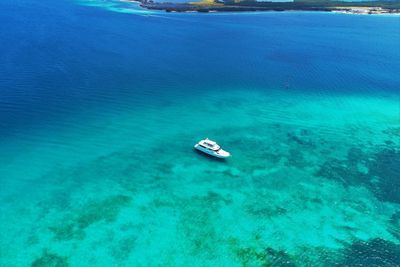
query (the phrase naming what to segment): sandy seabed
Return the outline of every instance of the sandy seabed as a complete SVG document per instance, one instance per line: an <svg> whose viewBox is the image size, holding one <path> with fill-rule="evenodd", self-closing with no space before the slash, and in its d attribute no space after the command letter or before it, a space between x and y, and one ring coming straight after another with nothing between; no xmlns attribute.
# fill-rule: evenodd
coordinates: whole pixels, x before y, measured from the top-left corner
<svg viewBox="0 0 400 267"><path fill-rule="evenodd" d="M36 186L34 191L2 194L0 252L2 266L148 266L352 266L359 264L366 266L395 266L400 264L400 168L398 99L392 95L376 96L339 95L325 96L278 91L265 93L238 89L211 95L199 95L192 99L172 101L162 106L132 112L113 114L111 126L100 128L96 142L119 139L118 149L93 158L81 160L67 166L54 165L29 181ZM204 136L214 139L234 155L226 161L215 160L192 150L193 144ZM89 140L79 139L81 150ZM37 155L43 160L54 155Z"/></svg>

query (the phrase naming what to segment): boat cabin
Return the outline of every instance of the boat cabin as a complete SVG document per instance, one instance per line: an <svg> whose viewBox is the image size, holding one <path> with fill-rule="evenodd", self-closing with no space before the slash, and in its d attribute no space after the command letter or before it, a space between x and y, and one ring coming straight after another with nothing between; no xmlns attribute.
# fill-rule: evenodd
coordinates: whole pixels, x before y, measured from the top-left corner
<svg viewBox="0 0 400 267"><path fill-rule="evenodd" d="M207 149L209 149L215 151L219 150L220 148L220 146L215 142L208 139L204 139L206 140L202 140L199 144L203 147Z"/></svg>

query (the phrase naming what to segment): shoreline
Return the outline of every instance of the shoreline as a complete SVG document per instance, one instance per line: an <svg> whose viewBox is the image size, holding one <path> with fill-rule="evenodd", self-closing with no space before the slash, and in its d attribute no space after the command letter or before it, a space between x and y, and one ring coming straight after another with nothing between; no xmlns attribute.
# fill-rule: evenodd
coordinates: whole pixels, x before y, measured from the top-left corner
<svg viewBox="0 0 400 267"><path fill-rule="evenodd" d="M273 11L277 12L298 11L321 12L326 12L361 15L400 15L400 3L394 6L387 7L379 2L373 2L374 6L367 2L343 2L342 4L337 6L338 2L333 2L334 5L320 3L317 1L313 1L311 5L307 2L241 2L235 3L225 2L203 3L190 2L180 3L156 2L152 0L125 0L125 2L137 2L143 8L149 10L155 10L168 12L191 13L195 12L202 13L229 12L260 12ZM352 5L345 6L349 3ZM383 2L387 4L391 2Z"/></svg>

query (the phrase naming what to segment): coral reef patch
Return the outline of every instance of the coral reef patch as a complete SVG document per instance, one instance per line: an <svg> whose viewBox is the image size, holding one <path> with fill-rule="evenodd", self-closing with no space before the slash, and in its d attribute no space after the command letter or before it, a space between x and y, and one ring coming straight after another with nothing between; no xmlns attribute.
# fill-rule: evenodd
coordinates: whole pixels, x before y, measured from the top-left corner
<svg viewBox="0 0 400 267"><path fill-rule="evenodd" d="M389 148L376 147L373 152L367 153L358 148L353 148L349 149L346 160L332 159L324 162L316 173L316 175L337 181L347 186L350 185L361 185L365 186L371 190L377 198L383 201L387 201L396 203L400 203L400 151L393 147Z"/></svg>
<svg viewBox="0 0 400 267"><path fill-rule="evenodd" d="M343 261L338 265L343 266L360 266L383 267L389 267L400 266L400 245L395 244L389 241L378 238L366 241L356 241L346 248Z"/></svg>
<svg viewBox="0 0 400 267"><path fill-rule="evenodd" d="M67 267L69 266L67 257L63 257L56 254L51 253L47 251L44 251L42 255L38 258L32 262L31 267Z"/></svg>
<svg viewBox="0 0 400 267"><path fill-rule="evenodd" d="M116 195L100 201L89 202L67 216L58 225L49 227L49 228L53 233L55 238L59 240L67 240L77 238L81 239L84 238L84 233L85 229L94 223L104 221L109 223L114 221L118 215L120 209L124 207L130 203L131 199L130 197L123 195Z"/></svg>

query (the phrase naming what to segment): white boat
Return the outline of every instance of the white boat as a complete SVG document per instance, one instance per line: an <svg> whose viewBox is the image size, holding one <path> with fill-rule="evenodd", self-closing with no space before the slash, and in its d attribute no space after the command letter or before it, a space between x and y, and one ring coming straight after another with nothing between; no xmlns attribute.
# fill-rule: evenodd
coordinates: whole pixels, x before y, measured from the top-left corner
<svg viewBox="0 0 400 267"><path fill-rule="evenodd" d="M205 139L200 141L196 144L195 144L194 148L209 155L219 158L225 158L230 157L230 153L222 149L221 148L215 141L210 140L207 138Z"/></svg>

